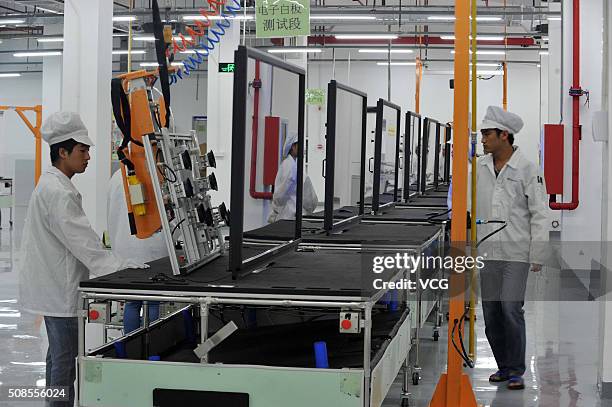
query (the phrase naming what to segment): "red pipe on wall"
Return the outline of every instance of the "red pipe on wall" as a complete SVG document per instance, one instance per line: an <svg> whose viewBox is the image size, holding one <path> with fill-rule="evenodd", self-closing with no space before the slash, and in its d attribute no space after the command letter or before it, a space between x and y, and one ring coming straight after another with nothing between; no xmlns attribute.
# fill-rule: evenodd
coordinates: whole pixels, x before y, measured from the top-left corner
<svg viewBox="0 0 612 407"><path fill-rule="evenodd" d="M252 198L257 199L266 199L271 200L274 193L265 191L264 192L256 191L257 165L258 141L259 102L259 94L261 86L260 69L260 61L256 60L255 63L255 77L253 82L254 94L254 105L253 112L252 131L251 154L250 183L249 188L249 193Z"/></svg>
<svg viewBox="0 0 612 407"><path fill-rule="evenodd" d="M579 145L581 138L580 109L580 97L584 95L584 92L580 86L580 0L573 0L573 83L570 92L572 99L572 197L571 202L563 203L555 202L556 196L551 194L549 206L552 210L575 210L579 204Z"/></svg>

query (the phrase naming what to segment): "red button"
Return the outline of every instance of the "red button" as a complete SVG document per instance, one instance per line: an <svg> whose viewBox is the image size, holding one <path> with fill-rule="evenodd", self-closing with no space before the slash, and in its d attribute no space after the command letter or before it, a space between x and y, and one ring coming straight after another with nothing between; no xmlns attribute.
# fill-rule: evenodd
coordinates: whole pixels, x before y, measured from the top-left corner
<svg viewBox="0 0 612 407"><path fill-rule="evenodd" d="M96 310L91 310L89 313L89 319L92 320L96 320L98 319L100 315L98 311Z"/></svg>
<svg viewBox="0 0 612 407"><path fill-rule="evenodd" d="M348 330L351 329L352 325L352 322L349 320L344 320L341 322L341 326L344 330Z"/></svg>

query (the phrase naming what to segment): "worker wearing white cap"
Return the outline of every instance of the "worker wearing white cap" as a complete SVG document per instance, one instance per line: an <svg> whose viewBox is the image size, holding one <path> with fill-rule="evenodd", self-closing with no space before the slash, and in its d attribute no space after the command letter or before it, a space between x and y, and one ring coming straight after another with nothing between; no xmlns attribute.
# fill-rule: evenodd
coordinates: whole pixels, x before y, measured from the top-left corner
<svg viewBox="0 0 612 407"><path fill-rule="evenodd" d="M268 219L269 224L284 219L294 219L296 212L297 173L298 136L296 132L292 132L287 135L283 148L283 160L278 170L275 180L272 207L272 211ZM307 213L311 213L315 210L318 200L310 179L305 175L303 194L303 208Z"/></svg>
<svg viewBox="0 0 612 407"><path fill-rule="evenodd" d="M492 382L507 382L508 389L523 389L524 385L526 333L523 306L527 281L530 268L536 272L540 271L545 260L545 246L548 239L548 211L543 175L537 166L525 158L514 142L514 137L523 128L523 121L518 115L505 111L501 107L489 106L480 128L485 155L477 160L477 202L476 215L478 220L498 222L478 225L478 239L483 242L479 249L480 256L486 254L485 266L480 272L483 313L486 327L485 331L497 363L499 370L488 378Z"/></svg>
<svg viewBox="0 0 612 407"><path fill-rule="evenodd" d="M22 248L22 262L19 270L20 286L20 302L22 310L44 316L49 343L46 359L46 386L65 386L69 388L68 400L50 402L52 406L72 406L74 398L75 361L78 351L78 324L77 320L79 283L89 278L90 274L97 276L111 273L124 268L146 268L142 263L120 259L104 248L100 239L92 228L82 208L81 196L70 180L74 175L84 172L90 159L89 150L93 143L88 136L88 132L77 113L59 112L51 115L45 122L41 130L43 139L49 144L52 166L42 174L29 202L23 233Z"/></svg>

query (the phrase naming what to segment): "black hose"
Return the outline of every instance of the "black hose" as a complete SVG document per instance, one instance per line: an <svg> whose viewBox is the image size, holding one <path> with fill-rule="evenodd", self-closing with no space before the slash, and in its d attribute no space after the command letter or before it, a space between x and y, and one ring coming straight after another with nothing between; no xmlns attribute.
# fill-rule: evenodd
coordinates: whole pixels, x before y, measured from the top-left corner
<svg viewBox="0 0 612 407"><path fill-rule="evenodd" d="M503 226L492 232L487 235L476 244L476 248L477 248L486 240L494 235L498 233L507 227L507 223L504 221L491 221L487 223L503 223Z"/></svg>

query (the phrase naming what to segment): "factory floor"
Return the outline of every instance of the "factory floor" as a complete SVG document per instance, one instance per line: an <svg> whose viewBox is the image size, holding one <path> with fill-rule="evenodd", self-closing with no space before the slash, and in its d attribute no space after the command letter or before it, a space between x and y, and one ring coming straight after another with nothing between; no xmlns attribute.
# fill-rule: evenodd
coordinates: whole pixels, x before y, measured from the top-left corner
<svg viewBox="0 0 612 407"><path fill-rule="evenodd" d="M527 371L525 375L526 388L521 391L508 391L504 384L496 385L488 383L488 376L496 370L495 362L485 337L480 307L476 326L477 346L477 361L475 369L469 370L477 401L487 407L612 407L612 401L602 401L597 394L597 379L599 303L595 301L577 301L530 301L525 304L527 327ZM20 238L4 224L0 237L0 385L16 384L23 385L44 385L44 331L33 316L20 313L17 307L18 279L16 269L18 258L15 244ZM410 407L427 407L441 373L445 371L447 346L446 341L446 325L442 328L439 342L434 342L431 337L432 329L429 325L422 330L421 355L421 380L418 386L411 386ZM401 377L397 377L383 406L388 407L400 405ZM33 403L21 402L12 404L0 399L0 406L14 406L18 407L43 406L42 402Z"/></svg>

